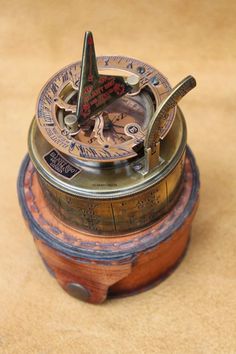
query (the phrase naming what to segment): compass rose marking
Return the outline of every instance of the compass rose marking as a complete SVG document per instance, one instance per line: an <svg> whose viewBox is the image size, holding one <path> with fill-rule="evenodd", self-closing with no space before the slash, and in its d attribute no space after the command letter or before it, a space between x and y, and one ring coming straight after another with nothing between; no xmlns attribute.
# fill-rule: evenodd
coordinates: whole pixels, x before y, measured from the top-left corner
<svg viewBox="0 0 236 354"><path fill-rule="evenodd" d="M81 159L90 159L96 161L107 161L120 160L136 156L133 146L137 143L135 136L129 140L123 137L124 130L120 127L119 118L116 122L116 117L111 116L112 123L116 123L109 125L105 124L105 130L97 130L97 137L92 134L91 139L84 143L78 139L73 137L69 139L67 135L63 134L62 127L58 121L57 114L63 111L70 114L76 114L77 105L74 100L67 101L67 92L74 92L75 101L79 86L82 67L81 62L76 62L60 70L44 87L41 92L38 102L38 106L36 114L40 129L44 136L57 148L64 153L72 155ZM152 67L132 58L117 56L104 56L97 58L96 63L100 70L107 69L121 70L121 76L126 71L130 75L134 74L139 76L141 83L141 88L148 85L155 97L158 107L163 98L166 97L171 88L167 80L162 74ZM86 101L95 104L98 99L105 104L96 113L88 117L89 121L102 112L109 110L109 99L106 101L110 94L109 90L113 89L115 82L112 75L98 75L102 82L92 82L92 95L88 95L90 101ZM170 126L176 111L172 110L167 116L161 118L159 129L161 135L164 135ZM91 131L95 125L85 119L84 123L84 127L91 126ZM137 74L137 68L141 66L145 68L145 74ZM155 75L160 83L157 85L153 85L151 80ZM109 129L111 139L106 143ZM130 95L123 96L122 100L126 101ZM138 108L133 104L133 109L138 113ZM117 138L116 132L119 136L119 144L115 142ZM132 62L132 68L126 66ZM104 63L109 59L108 66ZM115 79L124 77L115 76ZM100 125L95 128L102 128ZM87 81L90 87L91 83ZM92 106L92 112L95 107ZM102 141L104 136L105 142ZM91 144L95 144L92 148ZM109 148L104 146L109 145ZM91 69L88 73L90 75Z"/></svg>

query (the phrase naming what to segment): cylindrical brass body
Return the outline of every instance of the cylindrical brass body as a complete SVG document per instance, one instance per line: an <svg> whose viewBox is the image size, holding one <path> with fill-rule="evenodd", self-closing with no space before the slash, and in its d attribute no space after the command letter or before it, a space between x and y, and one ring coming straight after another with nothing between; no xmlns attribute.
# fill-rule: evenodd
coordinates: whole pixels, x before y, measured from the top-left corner
<svg viewBox="0 0 236 354"><path fill-rule="evenodd" d="M186 128L184 118L179 108L174 123L168 134L162 142L160 150L161 160L159 166L145 176L138 172L136 167L143 162L143 157L139 157L136 161L128 161L107 166L92 164L87 165L63 156L64 160L68 159L68 164L76 167L80 172L70 180L53 171L43 158L52 150L52 146L45 140L37 127L36 122L32 123L29 134L29 151L31 159L39 175L39 180L45 197L49 206L56 216L69 226L90 234L115 236L134 232L150 225L163 215L168 212L177 199L181 191L182 172L185 158L186 140Z"/></svg>

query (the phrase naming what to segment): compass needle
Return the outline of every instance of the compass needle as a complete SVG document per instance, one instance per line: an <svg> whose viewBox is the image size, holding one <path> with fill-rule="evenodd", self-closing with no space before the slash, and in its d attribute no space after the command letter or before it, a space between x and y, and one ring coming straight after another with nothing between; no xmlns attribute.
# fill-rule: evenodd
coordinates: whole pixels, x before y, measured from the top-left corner
<svg viewBox="0 0 236 354"><path fill-rule="evenodd" d="M103 134L104 124L104 120L102 114L101 114L95 118L95 123L93 131L94 135L97 140L99 144L104 145L104 144L106 141L106 140Z"/></svg>

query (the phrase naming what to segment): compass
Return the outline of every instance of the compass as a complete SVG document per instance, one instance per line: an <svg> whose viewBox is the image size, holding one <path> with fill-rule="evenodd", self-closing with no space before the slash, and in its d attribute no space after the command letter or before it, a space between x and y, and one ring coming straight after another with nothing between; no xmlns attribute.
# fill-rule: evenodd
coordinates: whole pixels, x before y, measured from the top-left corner
<svg viewBox="0 0 236 354"><path fill-rule="evenodd" d="M82 60L66 66L51 77L41 90L37 103L35 116L30 127L28 140L29 156L22 166L19 181L19 195L24 214L33 232L37 246L45 263L65 290L75 296L94 303L103 301L109 294L124 293L138 290L151 283L173 267L183 254L189 236L190 220L193 216L197 204L199 183L197 169L193 156L186 144L186 123L178 104L181 99L197 85L193 76L188 76L173 87L162 73L150 65L133 58L121 56L96 56L93 36L91 32L85 32ZM159 269L164 265L157 260L153 263L148 258L140 276L133 265L149 250L161 249L159 244L167 239L174 240L173 245L173 255L168 255L164 269ZM97 278L100 285L94 285L94 279L84 264L89 264L91 272L100 272L105 263L109 280L105 287L103 277ZM183 218L179 226L184 228L185 242L178 233L180 228L175 229L177 224L176 215ZM129 275L132 286L124 281L121 287L116 285ZM62 267L71 258L71 262L67 270ZM73 256L77 258L79 266L73 264ZM169 231L165 233L167 219L170 226ZM155 270L150 278L152 263ZM99 294L101 283L104 290ZM194 196L190 195L194 189ZM191 208L187 205L191 201Z"/></svg>

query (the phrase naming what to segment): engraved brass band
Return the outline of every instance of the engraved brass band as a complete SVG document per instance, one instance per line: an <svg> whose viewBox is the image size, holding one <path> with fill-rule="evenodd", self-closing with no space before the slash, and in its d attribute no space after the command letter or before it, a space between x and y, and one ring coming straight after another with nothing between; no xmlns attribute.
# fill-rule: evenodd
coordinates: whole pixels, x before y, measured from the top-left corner
<svg viewBox="0 0 236 354"><path fill-rule="evenodd" d="M63 221L67 224L75 228L90 234L94 234L114 236L130 233L143 228L151 224L159 217L168 212L178 197L181 190L181 179L185 156L185 152L178 163L169 175L162 181L148 189L131 196L121 198L100 200L83 198L66 193L55 188L40 177L40 181L44 195L53 212Z"/></svg>

